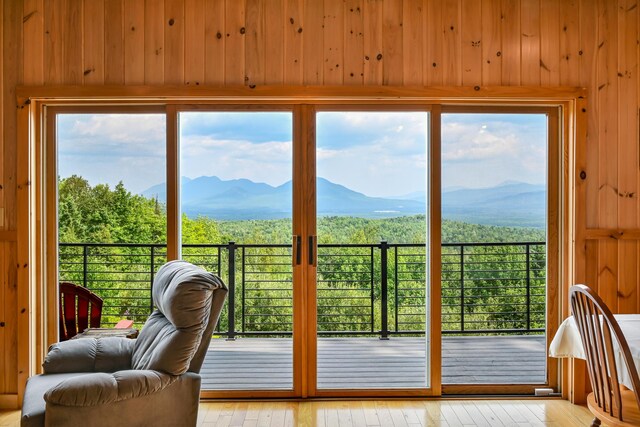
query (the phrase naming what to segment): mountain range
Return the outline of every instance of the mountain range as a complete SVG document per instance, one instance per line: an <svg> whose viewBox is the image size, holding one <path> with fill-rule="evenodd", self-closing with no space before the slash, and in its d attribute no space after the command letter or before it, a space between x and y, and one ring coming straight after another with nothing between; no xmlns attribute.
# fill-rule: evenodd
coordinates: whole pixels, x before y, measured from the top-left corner
<svg viewBox="0 0 640 427"><path fill-rule="evenodd" d="M182 210L190 217L201 215L223 220L272 219L291 217L292 184L291 180L277 187L245 179L223 180L214 176L202 176L194 179L183 177L181 188ZM546 191L545 186L509 181L490 188L469 188L455 187L442 189L442 218L489 225L543 227L545 222ZM421 214L425 214L426 193L417 192L387 198L369 196L323 178L317 178L317 210L319 216L354 216L370 218L383 218ZM158 184L142 192L143 196L157 199L162 202L166 202L166 184Z"/></svg>

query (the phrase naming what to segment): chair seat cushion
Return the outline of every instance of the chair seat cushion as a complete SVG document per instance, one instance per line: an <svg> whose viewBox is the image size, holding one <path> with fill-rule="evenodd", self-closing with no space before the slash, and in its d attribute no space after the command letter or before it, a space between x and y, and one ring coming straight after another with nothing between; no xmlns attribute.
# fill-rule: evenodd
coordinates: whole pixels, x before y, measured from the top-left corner
<svg viewBox="0 0 640 427"><path fill-rule="evenodd" d="M63 381L75 377L89 375L89 373L65 373L61 374L55 374L39 375L31 377L27 383L22 407L21 422L21 427L31 427L36 426L40 427L44 425L45 411L46 404L44 399L44 395L47 390L56 386Z"/></svg>

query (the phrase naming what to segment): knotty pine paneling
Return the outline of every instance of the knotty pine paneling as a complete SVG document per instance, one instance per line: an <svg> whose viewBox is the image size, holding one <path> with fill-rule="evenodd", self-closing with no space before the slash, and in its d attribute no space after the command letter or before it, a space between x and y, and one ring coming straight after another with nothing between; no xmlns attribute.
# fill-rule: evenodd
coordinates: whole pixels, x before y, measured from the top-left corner
<svg viewBox="0 0 640 427"><path fill-rule="evenodd" d="M0 0L0 45L0 86L2 93L0 129L0 208L4 209L0 229L16 230L16 110L14 90L17 85L101 84L318 85L506 85L581 86L588 89L585 200L578 200L579 208L585 210L587 228L634 229L639 228L638 101L639 23L638 0L169 0ZM588 240L581 276L598 289L617 312L640 312L638 276L640 243L634 240L619 241L613 238ZM7 326L0 328L0 395L17 393L17 299L16 244L0 241L0 318Z"/></svg>

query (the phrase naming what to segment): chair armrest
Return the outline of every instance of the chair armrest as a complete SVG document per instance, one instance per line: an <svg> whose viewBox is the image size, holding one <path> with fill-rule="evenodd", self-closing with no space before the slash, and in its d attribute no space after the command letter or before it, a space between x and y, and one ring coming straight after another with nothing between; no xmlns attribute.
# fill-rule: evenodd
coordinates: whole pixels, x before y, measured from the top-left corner
<svg viewBox="0 0 640 427"><path fill-rule="evenodd" d="M43 364L44 374L82 372L112 372L130 369L132 356L135 340L119 337L109 337L97 339L80 339L61 342L51 345Z"/></svg>
<svg viewBox="0 0 640 427"><path fill-rule="evenodd" d="M45 401L49 404L78 407L104 405L123 400L149 395L161 391L179 378L161 372L149 370L124 370L112 374L104 373L96 373L67 379L47 391L44 395Z"/></svg>

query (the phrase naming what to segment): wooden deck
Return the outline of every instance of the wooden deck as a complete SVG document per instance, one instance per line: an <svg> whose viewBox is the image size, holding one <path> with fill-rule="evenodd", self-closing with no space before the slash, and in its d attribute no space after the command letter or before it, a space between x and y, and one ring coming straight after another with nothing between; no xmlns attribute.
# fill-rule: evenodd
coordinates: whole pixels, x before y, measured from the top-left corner
<svg viewBox="0 0 640 427"><path fill-rule="evenodd" d="M318 388L413 388L425 386L426 358L425 338L394 337L388 340L380 340L376 338L320 338L318 342ZM546 347L544 336L500 336L496 337L443 337L443 384L541 384L545 382ZM201 371L203 389L223 390L228 389L290 389L292 382L292 340L285 338L239 338L234 341L213 339Z"/></svg>

